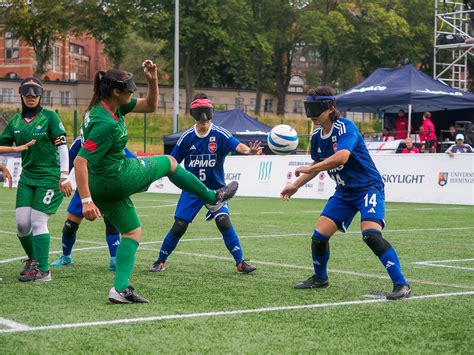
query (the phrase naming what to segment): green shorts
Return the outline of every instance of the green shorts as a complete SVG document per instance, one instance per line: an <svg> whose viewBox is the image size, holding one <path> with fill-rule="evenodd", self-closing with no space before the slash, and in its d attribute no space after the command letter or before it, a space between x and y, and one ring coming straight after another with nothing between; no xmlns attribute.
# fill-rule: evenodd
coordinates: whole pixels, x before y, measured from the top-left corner
<svg viewBox="0 0 474 355"><path fill-rule="evenodd" d="M62 192L59 189L59 184L56 188L38 187L23 183L20 181L18 185L16 200L16 208L21 207L30 207L36 210L50 215L55 214L62 202L64 197Z"/></svg>
<svg viewBox="0 0 474 355"><path fill-rule="evenodd" d="M93 201L102 212L107 219L118 229L121 234L129 232L140 227L140 222L130 196L136 193L146 191L153 182L168 174L172 164L167 156L156 156L154 157L131 159L126 159L122 169L113 177L107 176L107 177L89 174L89 185Z"/></svg>

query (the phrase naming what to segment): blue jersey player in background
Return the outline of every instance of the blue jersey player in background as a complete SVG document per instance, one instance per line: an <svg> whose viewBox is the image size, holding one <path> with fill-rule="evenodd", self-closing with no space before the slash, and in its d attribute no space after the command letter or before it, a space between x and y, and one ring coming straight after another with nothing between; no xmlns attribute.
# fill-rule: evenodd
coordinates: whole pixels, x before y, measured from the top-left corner
<svg viewBox="0 0 474 355"><path fill-rule="evenodd" d="M196 124L184 132L171 154L180 164L184 160L184 167L200 179L209 189L217 189L225 186L223 165L227 154L236 152L247 155L254 154L262 154L262 149L258 141L250 144L250 146L241 143L226 130L211 123L212 116L214 111L212 103L204 93L195 95L191 104L191 116L195 118ZM171 229L165 237L158 258L148 271L153 272L160 272L164 271L166 260L173 251L186 231L188 226L205 204L194 194L182 191L175 213L175 221ZM214 219L217 226L222 235L225 245L234 258L238 272L247 273L254 271L256 267L247 263L244 259L239 239L230 221L228 204L226 202L219 205L207 206L208 211L206 215L207 220Z"/></svg>
<svg viewBox="0 0 474 355"><path fill-rule="evenodd" d="M63 254L57 260L50 264L52 266L59 266L72 265L73 261L71 256L73 247L76 240L76 234L80 224L83 219L81 198L77 189L68 206L67 210L68 214L67 219L64 224L62 235L62 248ZM120 234L116 227L114 226L104 218L104 222L106 227L106 240L109 250L110 257L109 268L110 271L115 271L116 257L117 248L120 243ZM69 171L71 171L74 165L74 161L81 147L81 137L77 137L69 149ZM123 150L128 158L137 158L134 154L126 148Z"/></svg>
<svg viewBox="0 0 474 355"><path fill-rule="evenodd" d="M369 154L362 136L354 124L348 119L339 117L339 113L335 107L335 94L332 88L323 86L309 91L305 103L306 114L318 127L313 132L311 140L311 156L314 162L311 166L300 167L295 170L296 180L284 188L279 196L286 201L302 186L318 175L322 171L326 171L337 184L335 193L328 201L317 222L312 238L311 248L315 274L306 280L294 285L297 289L324 288L329 286L327 271L327 264L330 256L329 239L338 230L345 232L358 211L361 215L361 230L364 241L380 260L386 269L394 285L392 292L387 295L387 299L395 300L410 297L411 290L402 272L396 251L387 240L382 237L385 209L383 180Z"/></svg>

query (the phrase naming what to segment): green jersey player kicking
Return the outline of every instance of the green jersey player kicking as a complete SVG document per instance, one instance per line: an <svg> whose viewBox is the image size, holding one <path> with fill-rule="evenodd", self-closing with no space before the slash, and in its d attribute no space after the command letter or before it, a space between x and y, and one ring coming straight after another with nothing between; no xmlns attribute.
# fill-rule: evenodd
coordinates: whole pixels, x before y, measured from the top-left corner
<svg viewBox="0 0 474 355"><path fill-rule="evenodd" d="M130 196L138 192L146 191L152 182L164 176L168 177L176 186L197 196L206 203L212 205L222 203L234 195L238 187L238 183L234 182L215 191L209 189L196 177L177 164L176 160L169 156L158 156L140 159L127 159L123 150L129 137L124 121L124 115L130 112L143 112L145 103L131 98L131 94L137 89L131 73L111 68L107 73L100 72L96 74L94 82L94 95L82 124L83 146L74 162L76 178L84 217L89 220L94 220L102 214L118 229L122 236L117 252L114 285L110 290L108 298L112 303L149 303L146 299L138 295L130 285L129 281L133 271L136 253L141 236L140 222ZM153 97L153 110L155 110L158 96L157 69L155 64L148 60L143 63L145 76L148 80L148 96Z"/></svg>
<svg viewBox="0 0 474 355"><path fill-rule="evenodd" d="M53 111L44 108L39 104L43 93L42 83L37 78L29 77L21 82L19 90L22 102L22 111L13 117L0 136L0 146L18 146L12 150L22 151L22 171L18 185L16 204L16 218L17 234L24 250L28 257L19 277L19 281L51 281L48 260L50 241L50 236L47 223L50 216L56 212L63 199L63 194L70 197L71 191L71 186L68 174L68 152L66 144L66 133L58 115Z"/></svg>

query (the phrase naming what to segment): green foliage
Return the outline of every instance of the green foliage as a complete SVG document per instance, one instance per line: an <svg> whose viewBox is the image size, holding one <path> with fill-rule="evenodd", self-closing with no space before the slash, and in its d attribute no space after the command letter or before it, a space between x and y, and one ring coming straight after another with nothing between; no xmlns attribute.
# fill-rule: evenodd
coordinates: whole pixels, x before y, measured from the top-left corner
<svg viewBox="0 0 474 355"><path fill-rule="evenodd" d="M12 0L8 2L11 6L3 6L1 11L5 11L3 20L4 30L13 33L33 48L36 56L37 64L35 71L35 76L40 77L46 70L46 64L51 59L53 52L53 46L56 41L65 38L69 30L73 29L74 7L71 1L63 0L33 0L29 5L23 0Z"/></svg>

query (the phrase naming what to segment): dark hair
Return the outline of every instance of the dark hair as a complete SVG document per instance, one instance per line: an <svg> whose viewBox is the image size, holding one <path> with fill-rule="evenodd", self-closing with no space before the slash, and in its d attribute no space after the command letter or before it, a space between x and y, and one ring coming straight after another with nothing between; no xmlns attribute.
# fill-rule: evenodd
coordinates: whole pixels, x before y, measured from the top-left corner
<svg viewBox="0 0 474 355"><path fill-rule="evenodd" d="M101 79L104 77L113 81L118 81L125 80L128 74L127 72L121 70L115 69L111 69L106 72L102 71L96 72L94 79L93 97L92 98L87 109L89 110L98 103L102 100L111 97L114 88L105 85L101 85Z"/></svg>
<svg viewBox="0 0 474 355"><path fill-rule="evenodd" d="M335 92L333 88L328 86L318 86L320 87L310 89L307 94L309 96L336 96ZM340 112L335 109L330 115L329 117L331 121L331 122L335 122L340 116ZM336 104L334 99L334 105Z"/></svg>
<svg viewBox="0 0 474 355"><path fill-rule="evenodd" d="M197 99L209 99L209 98L206 94L201 92L202 93L198 93L192 98L192 102L193 101Z"/></svg>

